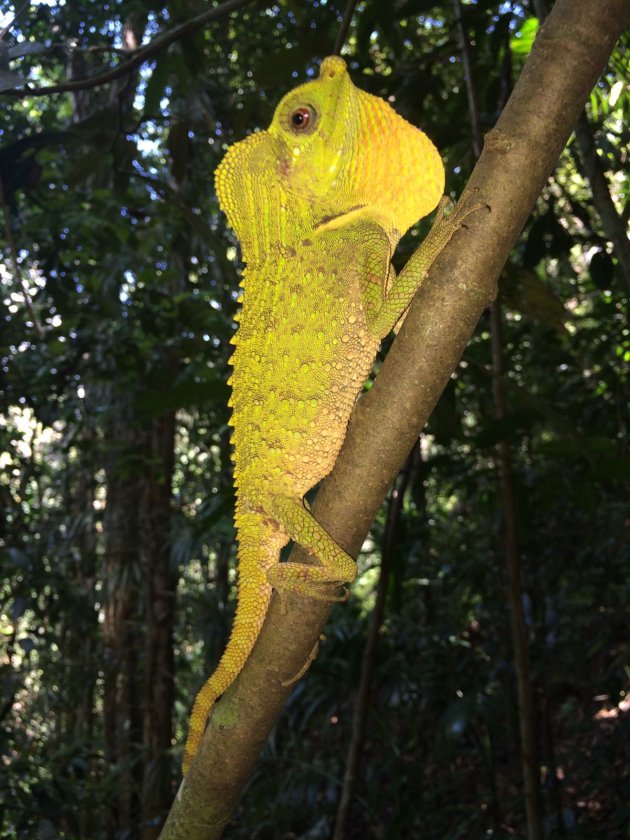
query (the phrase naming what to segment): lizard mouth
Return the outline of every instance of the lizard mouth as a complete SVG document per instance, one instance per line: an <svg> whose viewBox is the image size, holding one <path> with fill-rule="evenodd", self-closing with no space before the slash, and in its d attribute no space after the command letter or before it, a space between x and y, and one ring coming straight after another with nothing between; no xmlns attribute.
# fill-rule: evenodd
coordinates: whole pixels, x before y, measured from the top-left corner
<svg viewBox="0 0 630 840"><path fill-rule="evenodd" d="M368 205L360 204L345 209L337 214L323 216L316 229L318 232L327 229L334 229L349 220L359 215L361 211L365 209Z"/></svg>

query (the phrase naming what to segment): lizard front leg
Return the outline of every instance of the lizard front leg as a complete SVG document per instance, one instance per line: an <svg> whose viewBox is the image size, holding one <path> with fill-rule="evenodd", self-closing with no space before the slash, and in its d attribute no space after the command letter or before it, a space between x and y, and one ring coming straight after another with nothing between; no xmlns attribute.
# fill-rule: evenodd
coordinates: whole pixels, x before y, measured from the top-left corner
<svg viewBox="0 0 630 840"><path fill-rule="evenodd" d="M347 594L342 596L333 593L346 583L351 583L356 577L356 563L331 537L306 508L302 499L283 496L272 499L270 513L292 540L298 543L317 559L321 565L309 565L295 562L277 563L267 570L267 580L278 591L284 607L284 596L287 591L292 591L313 599L329 602L346 600Z"/></svg>
<svg viewBox="0 0 630 840"><path fill-rule="evenodd" d="M399 274L395 274L393 267L389 266L389 271L379 276L388 278L385 286L378 289L378 275L374 275L368 263L362 279L362 296L369 330L374 337L384 338L395 328L399 329L409 306L419 287L425 279L432 264L453 236L464 224L465 219L475 211L488 206L481 203L470 204L459 202L449 215L444 214L450 200L443 196L438 207L438 216L430 232Z"/></svg>

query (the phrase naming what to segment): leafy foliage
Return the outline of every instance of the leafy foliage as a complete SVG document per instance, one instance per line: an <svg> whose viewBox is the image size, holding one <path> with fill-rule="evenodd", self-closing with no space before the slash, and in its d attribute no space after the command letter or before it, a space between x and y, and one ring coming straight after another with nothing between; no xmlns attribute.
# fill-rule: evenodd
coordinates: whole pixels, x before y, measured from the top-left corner
<svg viewBox="0 0 630 840"><path fill-rule="evenodd" d="M114 650L128 657L127 677L147 680L147 649L152 641L147 570L153 568L148 520L153 494L168 484L168 567L173 576L175 678L173 749L165 752L178 761L190 699L223 648L232 609L232 495L227 426L227 360L237 285L237 248L217 208L211 178L226 143L266 124L281 94L332 49L344 6L339 0L255 4L175 41L138 70L103 87L37 98L19 87L100 73L122 59L118 52L190 18L199 11L190 1L63 4L53 0L24 9L1 47L0 171L5 229L0 245L1 320L0 527L0 616L2 632L0 834L4 837L136 837L141 829L132 794L147 784L136 772L156 758L141 735L117 756L107 710L127 708L108 688ZM494 446L506 440L512 449L548 836L624 838L629 814L620 794L629 777L621 746L628 727L628 360L628 289L573 143L566 149L501 279L508 414L496 421L492 399L490 327L482 322L422 439L400 519L351 836L449 838L504 836L523 829L513 668L500 546L500 498ZM329 837L333 824L385 522L384 510L373 528L352 602L336 611L320 658L299 685L258 766L230 838ZM451 7L423 0L359 3L347 42L347 58L357 81L424 128L443 151L451 193L459 194L473 164L465 91ZM522 4L479 1L463 5L483 129L492 127L530 48L537 23ZM629 188L626 161L630 104L625 41L619 46L589 102L589 115L618 213ZM175 429L170 454L155 443L169 418ZM401 259L413 249L427 225L419 225L402 244ZM125 559L112 548L122 527L131 541ZM178 775L174 761L161 771L172 792ZM114 621L111 605L124 603L131 611ZM117 649L109 631L127 633Z"/></svg>

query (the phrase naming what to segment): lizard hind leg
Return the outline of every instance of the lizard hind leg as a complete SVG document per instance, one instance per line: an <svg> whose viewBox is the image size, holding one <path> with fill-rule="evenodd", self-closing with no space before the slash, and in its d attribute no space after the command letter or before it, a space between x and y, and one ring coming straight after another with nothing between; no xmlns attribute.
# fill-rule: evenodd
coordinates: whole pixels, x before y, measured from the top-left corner
<svg viewBox="0 0 630 840"><path fill-rule="evenodd" d="M272 589L267 577L267 570L277 562L280 549L287 541L286 537L263 521L259 513L237 513L236 522L238 533L238 587L237 608L229 641L216 669L197 694L190 717L189 730L184 750L183 765L183 775L187 773L191 762L198 749L204 733L209 715L215 702L236 679L248 658L259 635L267 613Z"/></svg>
<svg viewBox="0 0 630 840"><path fill-rule="evenodd" d="M280 497L273 501L273 515L292 540L298 543L317 559L320 565L313 565L292 562L276 563L267 572L267 579L280 596L284 608L284 596L287 591L292 591L307 597L326 602L345 601L348 596L347 589L342 596L337 593L346 583L351 583L356 577L356 563L332 538L307 510L302 500L298 498Z"/></svg>

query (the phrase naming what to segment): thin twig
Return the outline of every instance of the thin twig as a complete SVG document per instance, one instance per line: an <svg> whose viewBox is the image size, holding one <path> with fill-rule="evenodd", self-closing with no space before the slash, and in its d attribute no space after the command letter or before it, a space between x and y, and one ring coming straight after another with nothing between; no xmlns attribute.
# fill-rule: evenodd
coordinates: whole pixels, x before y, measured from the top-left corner
<svg viewBox="0 0 630 840"><path fill-rule="evenodd" d="M208 23L254 2L254 0L227 0L220 5L204 12L169 31L157 37L144 46L130 54L130 58L118 66L101 74L86 78L64 82L59 84L39 87L32 87L26 86L24 90L3 91L3 95L15 98L23 98L31 96L43 96L65 92L90 89L110 82L136 68L171 44L185 36L201 28Z"/></svg>
<svg viewBox="0 0 630 840"><path fill-rule="evenodd" d="M340 55L342 47L343 47L358 0L348 0L343 19L340 29L338 33L333 52L334 55Z"/></svg>
<svg viewBox="0 0 630 840"><path fill-rule="evenodd" d="M463 20L463 15L460 0L453 0L456 17L456 27L464 73L464 79L466 87L469 115L471 126L473 152L476 160L481 156L483 145L480 114L476 90L473 78L472 65L472 60Z"/></svg>
<svg viewBox="0 0 630 840"><path fill-rule="evenodd" d="M39 338L43 338L43 330L35 312L32 300L25 280L20 269L17 256L17 250L11 226L9 208L5 200L3 182L0 175L0 207L3 213L5 230L6 241L14 271L14 273L20 284L24 298L27 311L33 325L33 328Z"/></svg>
<svg viewBox="0 0 630 840"><path fill-rule="evenodd" d="M15 12L12 19L5 27L0 33L0 41L4 39L11 29L15 24L23 12L27 9L30 4L30 0L25 0L21 7Z"/></svg>

